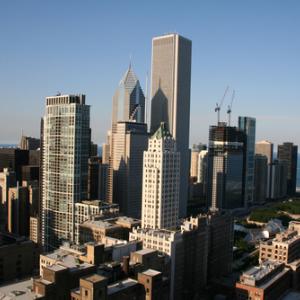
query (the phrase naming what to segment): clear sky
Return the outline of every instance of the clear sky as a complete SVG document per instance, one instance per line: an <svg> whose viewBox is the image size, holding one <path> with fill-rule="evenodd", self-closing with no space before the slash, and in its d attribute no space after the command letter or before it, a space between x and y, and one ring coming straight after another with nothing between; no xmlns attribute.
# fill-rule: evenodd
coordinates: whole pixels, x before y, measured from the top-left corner
<svg viewBox="0 0 300 300"><path fill-rule="evenodd" d="M191 113L191 144L197 142L207 142L209 125L216 123L215 104L221 97L227 85L236 89L236 98L233 105L232 119L236 122L238 114L257 117L257 139L268 139L276 143L290 140L300 145L300 0L244 0L151 1L49 0L0 0L0 143L17 142L23 129L25 135L38 136L40 119L44 113L46 96L54 95L59 91L63 93L85 93L91 108L91 124L94 142L103 143L106 132L110 125L112 97L118 83L128 66L130 54L134 70L144 88L146 74L151 65L151 40L153 36L171 32L177 32L191 39L193 43ZM227 97L221 116L226 119L226 108L231 97Z"/></svg>

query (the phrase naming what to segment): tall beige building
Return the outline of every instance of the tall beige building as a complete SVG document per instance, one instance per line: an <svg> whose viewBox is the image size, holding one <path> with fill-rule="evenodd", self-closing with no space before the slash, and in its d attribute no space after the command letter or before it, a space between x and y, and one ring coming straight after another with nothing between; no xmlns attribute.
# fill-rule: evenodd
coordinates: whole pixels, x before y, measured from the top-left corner
<svg viewBox="0 0 300 300"><path fill-rule="evenodd" d="M262 140L264 141L260 141L255 144L255 153L258 154L266 156L268 159L268 164L271 164L273 161L273 143L270 142L266 140Z"/></svg>
<svg viewBox="0 0 300 300"><path fill-rule="evenodd" d="M181 160L180 173L181 171L180 186L180 199L179 210L181 217L186 215L188 192L189 162L189 138L190 116L190 96L191 74L191 54L192 42L189 40L177 34L169 34L153 38L152 43L152 82L151 95L152 99L151 106L151 133L155 132L162 122L166 123L172 136L175 140L177 145L177 149L180 153Z"/></svg>
<svg viewBox="0 0 300 300"><path fill-rule="evenodd" d="M143 123L131 122L119 122L115 124L114 123L112 132L110 161L108 175L108 201L111 203L118 203L122 213L128 216L136 218L140 218L141 214L142 192L143 153L147 148L148 135L147 130L147 125Z"/></svg>
<svg viewBox="0 0 300 300"><path fill-rule="evenodd" d="M149 139L148 150L144 152L143 171L143 185L142 208L142 227L146 228L158 229L175 228L178 222L179 198L180 166L180 154L176 149L176 143L166 127L165 123L162 123L153 136Z"/></svg>

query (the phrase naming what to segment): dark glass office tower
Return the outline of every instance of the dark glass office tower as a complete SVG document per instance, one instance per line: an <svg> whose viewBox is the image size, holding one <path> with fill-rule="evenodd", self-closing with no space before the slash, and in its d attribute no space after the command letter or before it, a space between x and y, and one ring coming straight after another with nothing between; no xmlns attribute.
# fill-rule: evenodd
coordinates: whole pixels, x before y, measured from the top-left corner
<svg viewBox="0 0 300 300"><path fill-rule="evenodd" d="M287 191L288 195L294 195L296 191L297 170L297 164L298 146L293 144L294 143L286 142L281 145L278 145L278 159L280 160L284 160L287 162L288 168Z"/></svg>
<svg viewBox="0 0 300 300"><path fill-rule="evenodd" d="M230 127L223 123L219 123L218 126L211 126L209 133L208 166L208 203L212 210L233 209L245 207L243 191L243 174L244 154L245 134L235 127Z"/></svg>
<svg viewBox="0 0 300 300"><path fill-rule="evenodd" d="M253 203L254 185L254 166L255 144L256 118L248 117L241 117L241 115L238 119L238 125L239 129L245 133L244 158L243 191L245 200L245 204L248 206Z"/></svg>

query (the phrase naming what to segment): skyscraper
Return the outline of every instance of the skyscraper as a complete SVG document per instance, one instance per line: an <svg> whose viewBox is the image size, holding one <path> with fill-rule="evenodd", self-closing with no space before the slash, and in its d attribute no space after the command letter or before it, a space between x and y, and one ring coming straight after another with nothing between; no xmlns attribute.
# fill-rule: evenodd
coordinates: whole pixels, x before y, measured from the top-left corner
<svg viewBox="0 0 300 300"><path fill-rule="evenodd" d="M178 222L179 200L180 165L180 154L176 149L176 143L169 132L165 123L161 123L161 125L149 140L148 150L144 152L143 183L142 212L142 228L162 229L176 227Z"/></svg>
<svg viewBox="0 0 300 300"><path fill-rule="evenodd" d="M27 136L22 135L19 146L21 150L37 150L40 146L40 139L35 138Z"/></svg>
<svg viewBox="0 0 300 300"><path fill-rule="evenodd" d="M254 195L253 199L255 204L263 204L266 200L267 195L268 179L268 165L267 161L268 161L266 156L260 154L256 154L255 157L255 162L254 183Z"/></svg>
<svg viewBox="0 0 300 300"><path fill-rule="evenodd" d="M288 168L288 173L287 180L288 178L287 187L287 193L290 195L294 195L296 191L297 171L298 146L297 146L292 143L291 143L286 142L281 145L278 145L278 159L280 160L284 160L287 162Z"/></svg>
<svg viewBox="0 0 300 300"><path fill-rule="evenodd" d="M248 117L241 117L241 115L238 119L238 125L239 129L245 133L244 158L244 163L243 186L243 190L245 201L245 205L249 206L253 202L254 184L254 166L255 144L256 118Z"/></svg>
<svg viewBox="0 0 300 300"><path fill-rule="evenodd" d="M209 204L213 210L224 209L229 209L244 208L243 184L244 144L244 133L235 127L230 127L223 123L219 123L218 126L211 126L209 133L208 165L208 200Z"/></svg>
<svg viewBox="0 0 300 300"><path fill-rule="evenodd" d="M266 140L262 140L264 141L260 141L255 144L255 152L256 154L260 154L266 156L268 160L268 164L271 164L273 161L273 147L274 147L273 143L270 142Z"/></svg>
<svg viewBox="0 0 300 300"><path fill-rule="evenodd" d="M42 240L43 246L47 249L55 248L64 240L74 240L74 204L87 197L88 159L89 155L90 135L90 130L89 126L90 118L90 107L85 104L85 95L59 95L46 98L46 112L42 124L43 131L42 136L42 219Z"/></svg>
<svg viewBox="0 0 300 300"><path fill-rule="evenodd" d="M147 129L147 125L143 123L131 122L119 122L113 125L111 144L111 154L108 175L108 202L113 203L118 203L120 207L120 211L125 215L136 218L140 218L141 214L142 194L142 183L143 161L143 151L147 149L148 136Z"/></svg>
<svg viewBox="0 0 300 300"><path fill-rule="evenodd" d="M145 105L145 97L141 88L139 81L134 72L130 64L128 69L121 80L115 93L113 99L112 124L122 121L135 121L140 123L144 123Z"/></svg>
<svg viewBox="0 0 300 300"><path fill-rule="evenodd" d="M194 144L191 151L191 155L190 170L190 177L197 179L198 175L198 170L199 162L198 164L199 159L199 155L202 150L206 150L206 145L199 143L201 144Z"/></svg>
<svg viewBox="0 0 300 300"><path fill-rule="evenodd" d="M181 160L180 171L181 175L180 180L180 195L179 212L181 217L186 215L188 192L189 162L189 138L190 116L190 96L191 74L191 51L192 45L191 41L177 34L169 34L153 38L152 43L152 83L151 94L152 98L151 107L151 132L154 133L160 125L161 122L165 122L171 134L176 141L177 149L180 153Z"/></svg>

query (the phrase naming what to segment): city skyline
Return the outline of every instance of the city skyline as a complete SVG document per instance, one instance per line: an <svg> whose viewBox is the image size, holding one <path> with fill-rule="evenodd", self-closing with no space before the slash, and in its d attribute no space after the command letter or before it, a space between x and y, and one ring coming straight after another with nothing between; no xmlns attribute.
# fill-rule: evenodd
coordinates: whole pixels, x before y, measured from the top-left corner
<svg viewBox="0 0 300 300"><path fill-rule="evenodd" d="M132 64L145 92L146 73L151 74L151 39L168 31L177 32L193 41L193 59L192 64L190 145L199 142L207 143L208 127L216 123L217 117L214 111L215 103L219 101L227 84L236 90L236 97L233 107L233 124L237 125L237 115L247 115L257 119L257 140L268 139L276 144L289 141L299 144L300 139L297 135L297 111L299 107L297 100L300 92L296 82L299 77L299 62L297 53L300 45L296 37L299 33L297 10L300 6L296 1L291 1L292 5L288 6L280 5L279 1L252 2L246 5L232 1L227 5L219 3L192 2L189 7L175 3L172 13L156 24L150 20L157 14L154 3L146 4L147 18L137 15L132 3L126 7L119 3L117 15L119 22L111 27L105 26L114 4L98 4L92 0L88 7L75 2L72 7L54 1L43 5L35 1L30 1L25 4L5 3L0 11L3 31L3 67L0 71L0 78L2 94L0 120L0 143L14 143L18 141L22 130L27 135L39 137L39 120L43 113L45 96L54 95L59 90L63 93L83 93L87 95L87 100L91 107L91 125L94 142L101 143L105 141L106 132L111 123L112 98L119 79L126 69L132 56ZM70 16L78 11L82 12L82 22L64 17L67 12ZM226 111L229 96L225 101L221 115L223 120L227 120ZM168 9L168 4L161 4L158 17ZM11 122L11 111L18 122ZM127 25L125 31L120 30L122 23ZM185 15L181 15L183 7ZM22 46L22 51L16 50Z"/></svg>

